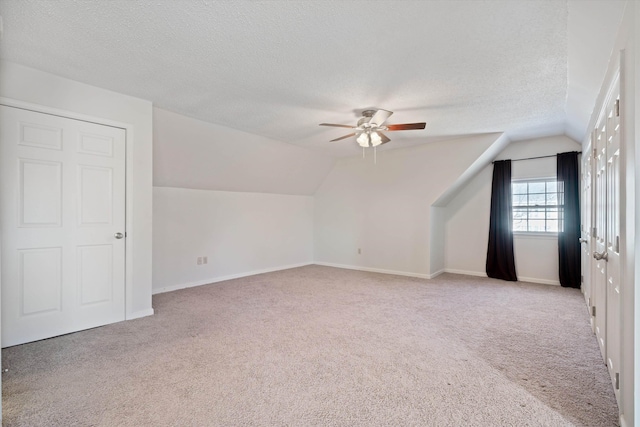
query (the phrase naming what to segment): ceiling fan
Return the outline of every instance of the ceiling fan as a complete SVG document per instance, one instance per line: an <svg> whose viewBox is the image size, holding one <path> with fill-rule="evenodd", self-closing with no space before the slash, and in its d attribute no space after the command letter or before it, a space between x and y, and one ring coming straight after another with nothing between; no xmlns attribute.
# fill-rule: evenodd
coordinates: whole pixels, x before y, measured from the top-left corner
<svg viewBox="0 0 640 427"><path fill-rule="evenodd" d="M384 123L394 112L382 109L377 110L364 110L361 117L358 121L356 126L343 125L339 124L321 123L320 126L340 127L354 129L353 133L332 140L329 142L335 142L355 136L358 144L363 148L374 147L391 141L382 131L418 130L425 129L426 123L418 123L396 124L384 125Z"/></svg>

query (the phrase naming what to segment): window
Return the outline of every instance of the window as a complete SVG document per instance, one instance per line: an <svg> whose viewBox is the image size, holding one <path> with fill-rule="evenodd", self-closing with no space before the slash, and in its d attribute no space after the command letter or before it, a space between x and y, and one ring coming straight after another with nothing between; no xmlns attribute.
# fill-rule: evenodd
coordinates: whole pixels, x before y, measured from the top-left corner
<svg viewBox="0 0 640 427"><path fill-rule="evenodd" d="M559 230L560 218L563 208L563 194L562 190L555 179L541 179L543 180L512 181L513 219L513 232L552 233L557 233Z"/></svg>

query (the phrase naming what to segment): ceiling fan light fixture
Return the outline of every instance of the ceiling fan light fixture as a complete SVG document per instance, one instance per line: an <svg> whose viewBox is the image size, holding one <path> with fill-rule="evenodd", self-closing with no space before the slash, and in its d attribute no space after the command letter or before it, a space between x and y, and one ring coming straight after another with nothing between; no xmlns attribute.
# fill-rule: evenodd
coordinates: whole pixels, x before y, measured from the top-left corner
<svg viewBox="0 0 640 427"><path fill-rule="evenodd" d="M356 140L359 145L364 148L375 147L382 143L382 138L377 132L368 130L363 132L358 136Z"/></svg>
<svg viewBox="0 0 640 427"><path fill-rule="evenodd" d="M381 144L382 142L382 140L380 136L377 132L371 132L370 137L371 142L371 146L375 147Z"/></svg>
<svg viewBox="0 0 640 427"><path fill-rule="evenodd" d="M369 134L365 132L362 132L357 138L356 140L359 145L364 148L369 147L369 140L370 142Z"/></svg>

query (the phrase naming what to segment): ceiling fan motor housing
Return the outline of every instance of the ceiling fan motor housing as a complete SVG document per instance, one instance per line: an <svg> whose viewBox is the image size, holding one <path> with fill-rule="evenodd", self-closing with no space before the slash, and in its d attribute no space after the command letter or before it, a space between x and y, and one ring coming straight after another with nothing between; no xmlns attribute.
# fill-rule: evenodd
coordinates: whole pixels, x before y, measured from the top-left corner
<svg viewBox="0 0 640 427"><path fill-rule="evenodd" d="M358 128L364 128L364 129L368 128L373 127L370 123L371 118L373 117L376 112L376 110L364 110L362 113L362 117L358 120L357 125Z"/></svg>
<svg viewBox="0 0 640 427"><path fill-rule="evenodd" d="M362 116L358 121L358 122L357 126L360 127L366 123L368 123L376 112L376 110L365 110L362 112Z"/></svg>

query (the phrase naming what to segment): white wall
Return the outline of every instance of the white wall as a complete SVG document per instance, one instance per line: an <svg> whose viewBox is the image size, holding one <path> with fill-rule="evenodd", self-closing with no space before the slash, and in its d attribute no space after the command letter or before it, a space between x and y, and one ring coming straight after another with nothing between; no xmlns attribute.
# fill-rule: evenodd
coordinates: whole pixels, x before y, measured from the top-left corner
<svg viewBox="0 0 640 427"><path fill-rule="evenodd" d="M187 117L154 107L154 198L153 293L214 282L240 276L313 263L313 194L336 161L327 155L289 144ZM208 256L208 265L196 265L196 258Z"/></svg>
<svg viewBox="0 0 640 427"><path fill-rule="evenodd" d="M452 140L440 141L413 148L388 150L378 154L377 165L373 163L370 150L366 160L359 157L340 159L318 190L315 197L315 260L319 263L426 277L430 275L430 243L431 205L487 150L494 144L501 134L487 134ZM363 252L358 255L358 247Z"/></svg>
<svg viewBox="0 0 640 427"><path fill-rule="evenodd" d="M485 276L486 256L488 241L492 172L493 166L489 165L476 176L449 204L446 209L445 242L445 271ZM557 237L515 235L514 237L514 248L517 273L519 280L553 284L559 284L557 252ZM497 159L515 159L551 155L563 152L581 150L581 146L566 136L557 136L512 143L498 155ZM512 163L512 179L524 179L556 177L556 159L553 157Z"/></svg>
<svg viewBox="0 0 640 427"><path fill-rule="evenodd" d="M215 191L156 187L154 191L154 231L153 248L154 252L153 289L155 293L204 284L255 273L309 264L313 262L313 196L299 196ZM208 256L208 265L196 265L196 258Z"/></svg>
<svg viewBox="0 0 640 427"><path fill-rule="evenodd" d="M445 229L444 225L446 221L446 208L441 206L431 206L430 213L430 271L429 269L430 275L434 276L444 272L445 266Z"/></svg>
<svg viewBox="0 0 640 427"><path fill-rule="evenodd" d="M313 195L336 161L323 153L315 152L305 148L195 119L154 107L154 185L160 187L172 187L227 191L236 191L304 195Z"/></svg>
<svg viewBox="0 0 640 427"><path fill-rule="evenodd" d="M446 208L445 235L444 239L445 251L445 267L446 271L464 274L485 275L486 254L488 241L490 201L492 173L492 164L485 168L454 197Z"/></svg>
<svg viewBox="0 0 640 427"><path fill-rule="evenodd" d="M63 78L23 66L0 60L0 96L43 106L132 125L132 134L127 133L127 143L133 145L132 150L128 150L127 169L132 175L132 189L127 196L128 234L128 269L132 267L131 274L128 278L132 284L130 291L127 295L127 319L152 314L151 302L152 258L151 254L152 222L152 107L151 102L131 97Z"/></svg>

